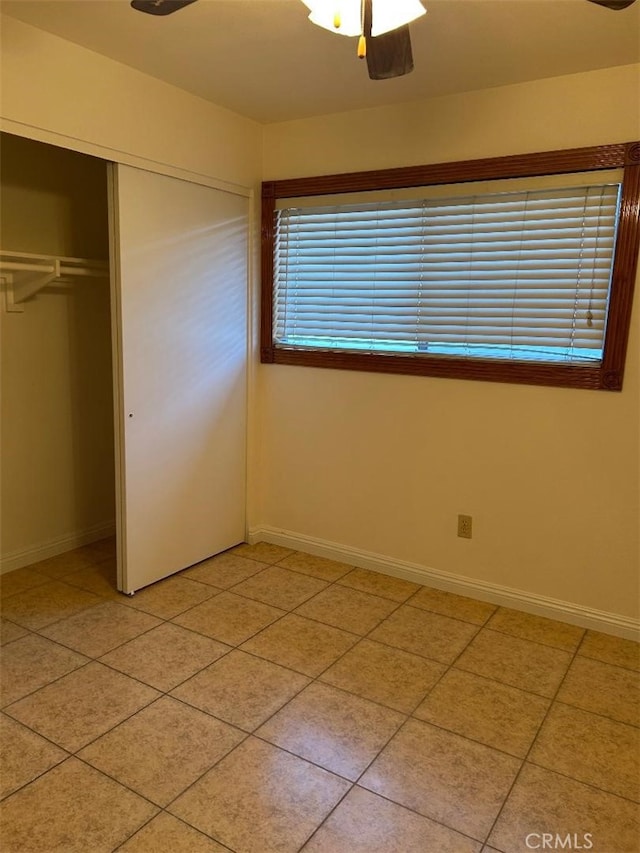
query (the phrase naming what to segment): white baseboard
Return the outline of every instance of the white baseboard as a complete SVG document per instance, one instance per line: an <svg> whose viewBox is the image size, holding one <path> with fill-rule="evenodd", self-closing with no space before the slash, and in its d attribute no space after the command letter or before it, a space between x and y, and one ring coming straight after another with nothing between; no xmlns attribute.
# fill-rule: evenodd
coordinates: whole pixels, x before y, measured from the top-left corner
<svg viewBox="0 0 640 853"><path fill-rule="evenodd" d="M82 531L78 531L28 548L2 555L0 559L0 574L12 571L91 543L111 536L115 535L115 521L112 520L93 526Z"/></svg>
<svg viewBox="0 0 640 853"><path fill-rule="evenodd" d="M248 538L251 543L262 541L342 562L361 568L369 569L424 585L504 606L602 632L637 641L640 635L640 622L629 617L607 612L509 587L457 575L424 566L395 559L390 557L264 525L250 529Z"/></svg>

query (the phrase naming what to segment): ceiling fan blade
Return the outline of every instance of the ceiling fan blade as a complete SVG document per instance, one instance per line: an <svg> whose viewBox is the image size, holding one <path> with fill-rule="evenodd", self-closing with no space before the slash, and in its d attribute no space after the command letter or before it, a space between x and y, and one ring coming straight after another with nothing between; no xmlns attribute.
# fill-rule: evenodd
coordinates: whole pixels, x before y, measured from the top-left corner
<svg viewBox="0 0 640 853"><path fill-rule="evenodd" d="M158 16L165 16L175 12L196 1L194 0L131 0L131 7L136 10L142 12Z"/></svg>
<svg viewBox="0 0 640 853"><path fill-rule="evenodd" d="M409 29L407 24L395 30L375 37L367 38L367 51L366 55L369 77L374 80L393 78L410 73L414 67Z"/></svg>
<svg viewBox="0 0 640 853"><path fill-rule="evenodd" d="M587 0L591 2L609 9L618 11L626 8L633 4L636 0Z"/></svg>
<svg viewBox="0 0 640 853"><path fill-rule="evenodd" d="M369 77L373 80L387 79L402 76L411 72L414 67L409 29L408 25L404 25L392 31L381 34L375 37L371 36L372 18L372 0L364 0L364 12L363 31L366 38L366 57Z"/></svg>

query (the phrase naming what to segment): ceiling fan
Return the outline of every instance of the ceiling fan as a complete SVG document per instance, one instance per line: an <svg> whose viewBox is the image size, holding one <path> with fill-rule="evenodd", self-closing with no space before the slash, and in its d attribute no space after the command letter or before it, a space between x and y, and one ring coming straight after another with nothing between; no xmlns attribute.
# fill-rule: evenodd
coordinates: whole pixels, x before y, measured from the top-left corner
<svg viewBox="0 0 640 853"><path fill-rule="evenodd" d="M402 76L412 71L414 67L409 29L409 23L427 12L419 0L390 0L384 5L381 0L301 0L310 10L309 19L321 27L343 35L358 36L358 56L367 60L369 78L376 80ZM191 4L197 0L131 0L131 5L135 10L158 16L169 15ZM620 11L632 5L636 0L589 0L587 1L615 11Z"/></svg>

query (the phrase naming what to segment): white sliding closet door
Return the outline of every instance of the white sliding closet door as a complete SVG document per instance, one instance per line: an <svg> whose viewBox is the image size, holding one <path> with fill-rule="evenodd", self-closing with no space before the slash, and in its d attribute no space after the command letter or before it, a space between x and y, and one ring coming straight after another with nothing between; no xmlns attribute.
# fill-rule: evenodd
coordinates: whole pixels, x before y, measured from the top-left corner
<svg viewBox="0 0 640 853"><path fill-rule="evenodd" d="M242 541L245 533L246 339L248 198L134 168L112 164L110 178L113 319L115 376L119 588L130 593Z"/></svg>

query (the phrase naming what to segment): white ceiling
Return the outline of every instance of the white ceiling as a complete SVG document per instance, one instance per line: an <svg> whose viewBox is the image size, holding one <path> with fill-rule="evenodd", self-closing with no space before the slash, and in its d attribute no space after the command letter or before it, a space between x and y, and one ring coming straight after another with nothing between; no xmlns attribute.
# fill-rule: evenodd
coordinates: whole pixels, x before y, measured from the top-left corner
<svg viewBox="0 0 640 853"><path fill-rule="evenodd" d="M640 61L640 3L616 13L582 0L423 0L429 13L411 26L415 72L395 80L369 81L365 64L356 58L356 41L322 30L307 21L308 11L300 0L200 0L168 17L155 17L134 11L127 0L3 0L2 12L114 59L260 122L271 122L413 100L625 64Z"/></svg>

